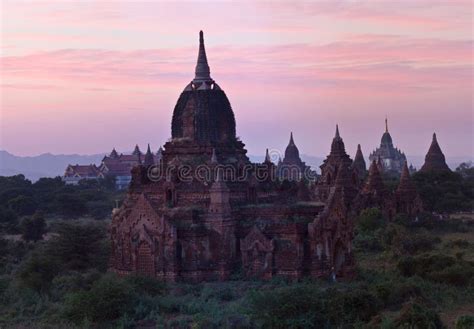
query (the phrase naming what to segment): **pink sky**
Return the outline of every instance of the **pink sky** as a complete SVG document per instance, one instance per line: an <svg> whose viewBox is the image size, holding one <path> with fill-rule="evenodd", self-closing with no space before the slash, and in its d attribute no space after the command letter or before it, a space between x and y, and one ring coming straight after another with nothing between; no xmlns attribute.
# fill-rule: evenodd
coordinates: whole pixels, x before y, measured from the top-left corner
<svg viewBox="0 0 474 329"><path fill-rule="evenodd" d="M0 3L1 37L0 52L0 148L19 155L33 155L46 152L91 154L110 151L114 146L121 151L131 150L136 143L144 147L148 141L155 150L169 138L172 111L179 94L193 77L200 29L204 30L211 75L226 92L236 115L238 134L246 144L250 154L264 154L265 148L284 149L292 130L301 153L323 156L328 153L335 126L338 122L349 154L353 156L359 142L366 157L379 143L387 115L394 143L408 155L424 155L429 147L432 133L436 130L441 147L447 156L473 156L473 11L471 1L341 1L301 3L283 2L192 2L187 3L119 1L12 1Z"/></svg>

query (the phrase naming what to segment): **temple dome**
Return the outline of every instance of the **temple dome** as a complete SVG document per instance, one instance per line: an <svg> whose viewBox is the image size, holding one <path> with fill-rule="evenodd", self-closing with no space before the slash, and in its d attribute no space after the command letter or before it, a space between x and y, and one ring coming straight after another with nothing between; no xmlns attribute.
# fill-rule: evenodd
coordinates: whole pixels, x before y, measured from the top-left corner
<svg viewBox="0 0 474 329"><path fill-rule="evenodd" d="M215 82L210 75L210 71L205 50L203 32L200 30L200 40L198 58L195 73L195 77L185 88L181 94L174 109L172 120L172 139L178 139L182 138L195 141L202 144L207 144L224 143L236 140L235 117L229 101L225 93Z"/></svg>
<svg viewBox="0 0 474 329"><path fill-rule="evenodd" d="M392 139L390 134L388 133L390 132L385 132L382 136L381 141L381 145L393 145Z"/></svg>
<svg viewBox="0 0 474 329"><path fill-rule="evenodd" d="M291 162L301 162L300 156L299 155L299 151L297 147L294 142L292 133L290 133L290 140L288 145L286 148L285 152L284 161Z"/></svg>

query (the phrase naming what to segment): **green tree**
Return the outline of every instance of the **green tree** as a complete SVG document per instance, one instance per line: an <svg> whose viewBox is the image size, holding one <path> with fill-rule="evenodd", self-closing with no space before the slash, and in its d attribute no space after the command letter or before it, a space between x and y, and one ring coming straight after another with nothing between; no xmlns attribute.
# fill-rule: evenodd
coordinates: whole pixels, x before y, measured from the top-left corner
<svg viewBox="0 0 474 329"><path fill-rule="evenodd" d="M87 210L86 205L86 201L74 192L70 193L67 192L63 193L59 192L56 196L55 200L57 207L57 211L62 215L66 216L77 217L85 214Z"/></svg>
<svg viewBox="0 0 474 329"><path fill-rule="evenodd" d="M68 295L63 312L63 316L76 323L81 323L84 319L88 319L94 322L107 322L115 320L121 317L126 313L132 311L135 299L135 295L130 284L123 280L112 274L105 274L102 278L95 282L89 291L82 291Z"/></svg>
<svg viewBox="0 0 474 329"><path fill-rule="evenodd" d="M427 328L436 329L444 329L445 327L442 323L438 315L435 311L428 308L422 304L415 302L410 302L403 307L398 317L394 322L395 328L404 328L423 329Z"/></svg>
<svg viewBox="0 0 474 329"><path fill-rule="evenodd" d="M91 225L71 224L67 223L60 226L57 231L58 235L52 238L48 245L49 252L62 264L64 269L71 270L83 270L92 267L97 267L102 270L107 269L108 251L109 242L104 229L101 225Z"/></svg>
<svg viewBox="0 0 474 329"><path fill-rule="evenodd" d="M25 287L36 291L42 293L48 292L52 281L59 271L59 265L54 258L49 255L42 250L36 251L25 261L21 265L18 273L18 277L21 285Z"/></svg>
<svg viewBox="0 0 474 329"><path fill-rule="evenodd" d="M16 213L13 210L3 207L0 206L0 232L3 233L13 233L15 230L18 224L18 217Z"/></svg>
<svg viewBox="0 0 474 329"><path fill-rule="evenodd" d="M467 174L464 175L465 171L462 167L458 172L418 172L413 175L413 179L416 185L424 204L425 209L429 211L433 211L441 213L449 213L457 211L471 210L473 206L474 192L474 176Z"/></svg>
<svg viewBox="0 0 474 329"><path fill-rule="evenodd" d="M8 201L8 207L14 211L19 215L21 216L26 215L32 215L36 211L38 206L36 201L35 201L33 197L25 195L20 195Z"/></svg>
<svg viewBox="0 0 474 329"><path fill-rule="evenodd" d="M44 234L46 231L46 223L42 214L38 212L33 215L34 216L24 218L21 223L21 228L22 236L25 241L33 241L35 242L42 239Z"/></svg>
<svg viewBox="0 0 474 329"><path fill-rule="evenodd" d="M474 315L464 315L457 318L455 326L455 329L470 329L474 328Z"/></svg>
<svg viewBox="0 0 474 329"><path fill-rule="evenodd" d="M358 229L365 232L372 232L376 230L385 226L385 221L380 210L377 208L367 208L369 209L364 209L358 217L356 221Z"/></svg>

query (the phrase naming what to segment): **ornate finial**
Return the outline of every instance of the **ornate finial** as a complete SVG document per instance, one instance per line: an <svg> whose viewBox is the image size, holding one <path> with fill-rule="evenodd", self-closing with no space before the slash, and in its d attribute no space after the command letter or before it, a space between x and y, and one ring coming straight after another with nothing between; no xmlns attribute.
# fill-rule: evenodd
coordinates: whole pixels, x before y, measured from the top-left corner
<svg viewBox="0 0 474 329"><path fill-rule="evenodd" d="M338 124L336 124L336 131L335 138L340 138L339 129L338 128Z"/></svg>
<svg viewBox="0 0 474 329"><path fill-rule="evenodd" d="M204 38L203 33L204 32L200 31L199 46L199 50L197 63L195 71L195 75L194 82L200 82L205 81L212 80L210 76L210 69L208 64L207 59L204 43Z"/></svg>
<svg viewBox="0 0 474 329"><path fill-rule="evenodd" d="M359 151L361 151L361 146L362 145L358 144L357 149Z"/></svg>
<svg viewBox="0 0 474 329"><path fill-rule="evenodd" d="M290 132L290 144L294 144L293 134L294 133Z"/></svg>
<svg viewBox="0 0 474 329"><path fill-rule="evenodd" d="M433 142L437 142L437 140L436 133L433 133Z"/></svg>
<svg viewBox="0 0 474 329"><path fill-rule="evenodd" d="M388 120L386 116L385 121L385 125L386 131L384 131L388 133Z"/></svg>

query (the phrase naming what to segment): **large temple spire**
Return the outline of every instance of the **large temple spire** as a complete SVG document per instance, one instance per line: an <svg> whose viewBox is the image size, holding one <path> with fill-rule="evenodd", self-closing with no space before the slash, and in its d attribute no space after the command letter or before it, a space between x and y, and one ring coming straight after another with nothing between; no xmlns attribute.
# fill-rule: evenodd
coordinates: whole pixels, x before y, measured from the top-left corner
<svg viewBox="0 0 474 329"><path fill-rule="evenodd" d="M446 163L445 157L439 145L437 140L436 133L433 133L432 142L428 151L425 157L425 162L420 170L420 171L424 172L435 171L450 171L450 170Z"/></svg>
<svg viewBox="0 0 474 329"><path fill-rule="evenodd" d="M196 82L200 82L212 80L210 76L210 69L208 63L205 49L203 31L200 31L199 46L199 50L197 63L195 71L195 77L193 81Z"/></svg>
<svg viewBox="0 0 474 329"><path fill-rule="evenodd" d="M332 142L331 147L331 154L345 154L345 148L343 140L340 136L338 125L336 125L336 130L335 135Z"/></svg>

